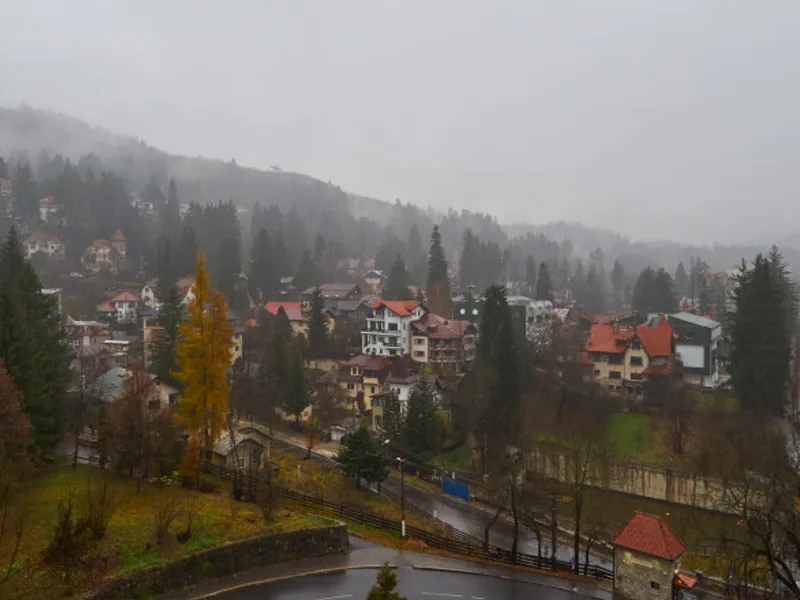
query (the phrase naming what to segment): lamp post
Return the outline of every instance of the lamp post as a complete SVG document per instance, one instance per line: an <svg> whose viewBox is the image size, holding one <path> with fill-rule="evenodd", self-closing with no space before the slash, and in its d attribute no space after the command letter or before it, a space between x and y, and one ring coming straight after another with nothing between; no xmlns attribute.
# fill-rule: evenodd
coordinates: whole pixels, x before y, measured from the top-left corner
<svg viewBox="0 0 800 600"><path fill-rule="evenodd" d="M401 506L401 537L405 538L406 526L405 516L404 493L404 460L400 457L396 457L399 464L400 473L401 477L400 498Z"/></svg>

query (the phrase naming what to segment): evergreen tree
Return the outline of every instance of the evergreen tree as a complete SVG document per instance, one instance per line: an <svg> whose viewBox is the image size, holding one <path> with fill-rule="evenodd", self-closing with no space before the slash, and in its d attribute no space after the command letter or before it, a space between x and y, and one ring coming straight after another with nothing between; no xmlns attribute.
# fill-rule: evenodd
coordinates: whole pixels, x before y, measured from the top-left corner
<svg viewBox="0 0 800 600"><path fill-rule="evenodd" d="M301 292L309 288L320 284L317 266L308 251L304 251L294 278L294 285L297 290Z"/></svg>
<svg viewBox="0 0 800 600"><path fill-rule="evenodd" d="M405 429L405 419L398 396L396 392L390 392L384 401L382 427L387 437L392 441L399 445L404 446L405 444L403 437Z"/></svg>
<svg viewBox="0 0 800 600"><path fill-rule="evenodd" d="M39 213L36 182L34 181L32 171L28 163L26 162L17 166L12 183L12 187L14 199L15 216L21 219L28 224L33 224L37 222L39 217Z"/></svg>
<svg viewBox="0 0 800 600"><path fill-rule="evenodd" d="M545 263L542 262L539 268L539 270L536 291L536 300L553 300L553 296L552 292L553 290L548 269Z"/></svg>
<svg viewBox="0 0 800 600"><path fill-rule="evenodd" d="M290 369L289 362L292 339L292 332L291 325L284 309L280 307L271 325L268 350L265 362L264 375L264 381L269 382L271 407L283 406L288 395L290 386L288 374Z"/></svg>
<svg viewBox="0 0 800 600"><path fill-rule="evenodd" d="M533 256L529 255L527 258L526 263L525 278L527 287L526 294L530 296L534 296L536 292L536 281L537 273L536 264Z"/></svg>
<svg viewBox="0 0 800 600"><path fill-rule="evenodd" d="M164 226L165 230L170 237L175 236L180 230L181 219L180 214L180 205L177 194L177 187L173 179L169 179L168 194L164 214Z"/></svg>
<svg viewBox="0 0 800 600"><path fill-rule="evenodd" d="M404 262L400 255L398 254L393 264L388 277L386 289L384 297L391 300L411 300L411 295L409 288L409 275Z"/></svg>
<svg viewBox="0 0 800 600"><path fill-rule="evenodd" d="M32 425L34 436L32 450L41 457L48 458L54 455L62 438L66 421L66 398L70 377L68 348L52 299L42 294L42 286L32 267L26 259L15 229L11 228L0 251L0 356L5 362L6 369L21 393L24 409Z"/></svg>
<svg viewBox="0 0 800 600"><path fill-rule="evenodd" d="M471 285L480 285L480 267L479 263L480 259L480 243L477 237L474 236L471 229L467 229L463 236L462 251L459 264L459 278L460 284L462 291Z"/></svg>
<svg viewBox="0 0 800 600"><path fill-rule="evenodd" d="M783 285L769 258L759 254L755 258L749 270L743 260L737 279L738 285L734 291L735 309L731 315L728 327L731 341L730 364L731 381L743 408L764 414L775 416L781 416L786 403L790 372L791 339L787 333L786 324L788 299Z"/></svg>
<svg viewBox="0 0 800 600"><path fill-rule="evenodd" d="M233 305L235 300L235 287L241 272L241 268L240 247L238 238L232 237L226 237L221 241L219 249L219 274L217 280L219 290ZM234 305L233 308L242 308Z"/></svg>
<svg viewBox="0 0 800 600"><path fill-rule="evenodd" d="M318 234L315 241L314 252L314 259L317 264L322 264L323 260L324 260L327 247L326 239L320 234Z"/></svg>
<svg viewBox="0 0 800 600"><path fill-rule="evenodd" d="M632 308L643 318L652 313L665 314L676 312L677 307L677 301L674 295L671 275L663 269L655 270L651 267L646 267L640 274L636 282L632 298Z"/></svg>
<svg viewBox="0 0 800 600"><path fill-rule="evenodd" d="M376 584L369 589L367 600L408 600L400 595L394 590L397 584L397 576L387 562L384 562L379 571L377 577Z"/></svg>
<svg viewBox="0 0 800 600"><path fill-rule="evenodd" d="M362 480L370 484L378 484L385 480L388 475L387 460L381 446L363 423L358 429L347 437L344 445L340 450L336 459L343 472L354 479L359 486Z"/></svg>
<svg viewBox="0 0 800 600"><path fill-rule="evenodd" d="M162 214L166 206L166 199L161 188L157 184L154 177L151 177L141 194L142 201L151 203L154 209L157 213Z"/></svg>
<svg viewBox="0 0 800 600"><path fill-rule="evenodd" d="M792 279L787 265L777 246L773 245L771 248L767 258L769 262L774 276L778 285L782 288L785 300L786 323L786 332L790 339L792 339L797 330L798 308L798 297L796 284Z"/></svg>
<svg viewBox="0 0 800 600"><path fill-rule="evenodd" d="M680 262L676 270L674 281L675 285L675 292L678 298L684 298L688 296L690 292L689 287L689 280L686 271L682 262Z"/></svg>
<svg viewBox="0 0 800 600"><path fill-rule="evenodd" d="M298 423L303 412L310 405L310 390L307 382L302 354L296 343L292 342L289 347L286 365L287 369L282 380L284 387L283 392L282 407L285 413L293 415Z"/></svg>
<svg viewBox="0 0 800 600"><path fill-rule="evenodd" d="M424 248L418 227L415 223L410 230L408 240L408 264L410 271L410 281L414 284L420 286L424 284L426 277L427 270L425 258Z"/></svg>
<svg viewBox="0 0 800 600"><path fill-rule="evenodd" d="M195 266L195 261L198 250L195 234L193 226L185 225L182 230L178 255L177 275L186 276L193 273Z"/></svg>
<svg viewBox="0 0 800 600"><path fill-rule="evenodd" d="M158 280L158 295L163 299L170 289L174 286L177 279L177 258L173 250L173 245L169 237L165 235L161 235L156 242L156 272Z"/></svg>
<svg viewBox="0 0 800 600"><path fill-rule="evenodd" d="M274 242L273 247L273 254L272 263L274 267L277 281L280 285L280 279L294 274L294 263L290 258L284 239L282 231L279 228L273 237ZM295 282L294 287L300 291L304 291Z"/></svg>
<svg viewBox="0 0 800 600"><path fill-rule="evenodd" d="M159 312L158 323L162 330L154 342L150 370L161 379L171 385L179 385L173 374L176 368L176 352L179 336L179 328L184 316L184 311L180 294L174 283L167 291L161 308Z"/></svg>
<svg viewBox="0 0 800 600"><path fill-rule="evenodd" d="M625 274L623 269L618 260L615 260L610 277L610 279L612 286L614 304L618 307L621 305L623 299L623 295L625 279Z"/></svg>
<svg viewBox="0 0 800 600"><path fill-rule="evenodd" d="M575 301L579 305L585 308L587 289L586 274L583 262L580 258L576 262L575 271L573 276L570 281L570 290Z"/></svg>
<svg viewBox="0 0 800 600"><path fill-rule="evenodd" d="M420 374L417 383L408 400L408 407L405 419L405 428L404 439L410 452L415 456L427 460L438 452L439 430L436 408L430 383L424 374Z"/></svg>
<svg viewBox="0 0 800 600"><path fill-rule="evenodd" d="M274 267L272 263L272 249L270 237L266 229L262 228L256 236L253 242L251 250L250 273L250 280L251 288L255 294L260 294L261 301L265 301L277 297L279 281L276 280L276 275Z"/></svg>
<svg viewBox="0 0 800 600"><path fill-rule="evenodd" d="M429 254L427 292L429 304L431 312L447 318L452 318L452 302L448 274L448 267L441 241L441 235L439 231L439 227L435 225L432 230Z"/></svg>
<svg viewBox="0 0 800 600"><path fill-rule="evenodd" d="M188 305L188 320L179 326L179 340L176 351L177 370L173 373L183 390L178 416L187 430L198 442L205 453L210 452L223 430L228 413L228 395L230 390L227 378L227 371L231 361L231 340L233 333L227 317L228 310L223 296L218 291L211 291L203 253L198 253L196 262L195 283L193 287L193 296Z"/></svg>
<svg viewBox="0 0 800 600"><path fill-rule="evenodd" d="M310 305L309 318L308 335L309 348L311 352L318 355L327 349L329 340L328 321L326 316L324 300L320 289L316 288L313 293Z"/></svg>
<svg viewBox="0 0 800 600"><path fill-rule="evenodd" d="M606 291L604 277L598 273L597 266L593 263L590 267L586 280L586 292L584 298L584 308L591 313L597 314L601 314L605 312L605 299Z"/></svg>

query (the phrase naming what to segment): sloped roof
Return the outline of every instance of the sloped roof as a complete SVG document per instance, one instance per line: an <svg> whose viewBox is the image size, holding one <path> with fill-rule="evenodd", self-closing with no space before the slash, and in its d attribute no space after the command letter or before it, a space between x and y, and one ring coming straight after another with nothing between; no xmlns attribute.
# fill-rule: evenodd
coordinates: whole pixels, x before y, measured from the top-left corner
<svg viewBox="0 0 800 600"><path fill-rule="evenodd" d="M672 352L673 331L666 317L662 315L659 320L656 326L652 327L641 325L636 328L636 333L649 357L669 356Z"/></svg>
<svg viewBox="0 0 800 600"><path fill-rule="evenodd" d="M360 291L360 285L349 283L324 283L319 286L313 286L308 288L302 292L302 295L312 295L318 287L324 298L329 299L343 298L354 291Z"/></svg>
<svg viewBox="0 0 800 600"><path fill-rule="evenodd" d="M413 310L417 308L420 304L420 302L415 300L405 301L375 300L370 306L371 309L376 309L383 306L387 308L399 316L410 316Z"/></svg>
<svg viewBox="0 0 800 600"><path fill-rule="evenodd" d="M137 296L132 293L128 291L124 291L116 296L109 301L112 302L135 302L139 300Z"/></svg>
<svg viewBox="0 0 800 600"><path fill-rule="evenodd" d="M661 559L671 561L676 560L684 552L685 548L681 541L672 531L666 521L659 517L636 511L617 535L610 541L613 545L628 549Z"/></svg>
<svg viewBox="0 0 800 600"><path fill-rule="evenodd" d="M308 319L302 314L302 302L289 302L271 301L264 306L265 310L276 317L282 307L289 321L304 321Z"/></svg>
<svg viewBox="0 0 800 600"><path fill-rule="evenodd" d="M117 228L111 239L113 240L111 241L125 241L126 239L122 232L120 228Z"/></svg>
<svg viewBox="0 0 800 600"><path fill-rule="evenodd" d="M383 368L390 368L391 362L388 357L372 355L365 355L361 354L354 357L342 365L348 367L356 366L366 370L379 370Z"/></svg>
<svg viewBox="0 0 800 600"><path fill-rule="evenodd" d="M432 313L427 313L416 321L412 322L412 328L420 334L433 339L456 339L464 336L468 329L474 329L474 325L468 321L451 320Z"/></svg>
<svg viewBox="0 0 800 600"><path fill-rule="evenodd" d="M709 318L686 312L682 312L670 315L670 319L677 319L696 326L710 329L714 329L720 327L720 323Z"/></svg>
<svg viewBox="0 0 800 600"><path fill-rule="evenodd" d="M104 302L97 306L97 308L98 312L105 313L107 313L116 312L116 308L113 306L108 302Z"/></svg>
<svg viewBox="0 0 800 600"><path fill-rule="evenodd" d="M33 232L26 238L25 243L28 244L32 242L36 243L40 243L51 242L61 244L60 238L54 234L46 232Z"/></svg>
<svg viewBox="0 0 800 600"><path fill-rule="evenodd" d="M586 351L591 352L614 353L624 353L627 348L628 343L632 337L632 333L626 329L622 332L615 333L613 325L608 324L592 324L590 331L590 335L585 347Z"/></svg>
<svg viewBox="0 0 800 600"><path fill-rule="evenodd" d="M49 197L44 197L39 200L39 204L40 208L52 208L56 206L55 198L52 196L47 196Z"/></svg>

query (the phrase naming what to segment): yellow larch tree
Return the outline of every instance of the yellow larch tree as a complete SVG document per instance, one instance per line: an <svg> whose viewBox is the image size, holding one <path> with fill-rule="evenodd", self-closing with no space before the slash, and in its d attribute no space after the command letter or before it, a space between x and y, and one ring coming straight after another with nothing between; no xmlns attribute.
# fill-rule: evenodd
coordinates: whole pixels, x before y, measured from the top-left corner
<svg viewBox="0 0 800 600"><path fill-rule="evenodd" d="M188 319L179 326L179 338L176 348L176 361L177 369L173 374L183 387L182 395L177 412L178 421L198 443L201 449L197 454L197 460L207 457L225 427L228 413L228 397L230 390L226 375L231 359L231 342L233 330L228 321L226 303L223 295L215 290L211 291L203 253L199 251L196 258L195 284L192 289L193 295L188 304Z"/></svg>

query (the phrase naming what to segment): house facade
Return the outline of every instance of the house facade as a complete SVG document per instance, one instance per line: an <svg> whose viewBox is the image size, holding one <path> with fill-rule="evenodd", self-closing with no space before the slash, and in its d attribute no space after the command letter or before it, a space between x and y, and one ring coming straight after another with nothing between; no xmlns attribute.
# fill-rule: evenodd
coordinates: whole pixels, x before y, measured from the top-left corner
<svg viewBox="0 0 800 600"><path fill-rule="evenodd" d="M391 370L391 362L389 358L381 356L359 355L344 363L339 367L338 382L355 404L356 404L366 412L372 411L372 397L379 393Z"/></svg>
<svg viewBox="0 0 800 600"><path fill-rule="evenodd" d="M722 335L722 328L720 323L711 319L688 313L681 312L667 317L677 337L675 348L676 354L683 364L684 374L684 381L692 385L709 388L716 388L721 382L717 355Z"/></svg>
<svg viewBox="0 0 800 600"><path fill-rule="evenodd" d="M111 240L101 239L94 240L89 247L85 249L82 261L84 268L89 272L95 274L105 271L112 274L117 274L125 268L127 256L126 253L126 240L120 229L117 229Z"/></svg>
<svg viewBox="0 0 800 600"><path fill-rule="evenodd" d="M642 395L644 382L650 377L669 375L672 371L675 348L672 328L666 318L662 316L655 326L637 325L626 325L615 323L592 325L584 349L592 366L592 375L595 380L612 392Z"/></svg>
<svg viewBox="0 0 800 600"><path fill-rule="evenodd" d="M53 196L41 198L39 201L39 220L44 223L51 222L57 214L59 210L58 204L56 202Z"/></svg>
<svg viewBox="0 0 800 600"><path fill-rule="evenodd" d="M477 331L474 325L468 321L449 320L432 313L426 313L419 319L411 323L411 357L414 362L427 366L437 373L444 374L459 374L464 373L475 359Z"/></svg>
<svg viewBox="0 0 800 600"><path fill-rule="evenodd" d="M381 356L402 356L410 353L411 323L422 317L426 312L425 308L417 301L398 301L378 300L370 305L371 314L366 318L366 328L361 332L363 353Z"/></svg>
<svg viewBox="0 0 800 600"><path fill-rule="evenodd" d="M63 260L65 256L65 246L56 235L48 233L33 233L26 238L24 245L26 258L30 259L35 255L39 254L59 260Z"/></svg>
<svg viewBox="0 0 800 600"><path fill-rule="evenodd" d="M135 321L138 314L140 303L139 297L129 291L125 291L98 305L97 310L101 316L108 320L115 320L121 323L130 323Z"/></svg>
<svg viewBox="0 0 800 600"><path fill-rule="evenodd" d="M282 307L288 319L294 335L308 337L309 319L307 314L304 310L304 304L301 302L280 302L272 301L267 303L264 307L267 312L276 317ZM332 311L326 310L325 315L328 332L329 334L333 332L335 325L335 320Z"/></svg>
<svg viewBox="0 0 800 600"><path fill-rule="evenodd" d="M356 284L344 283L324 283L317 287L316 286L305 289L301 293L301 300L305 303L310 303L315 292L318 288L324 300L327 304L327 302L342 300L359 300L363 294L360 286Z"/></svg>

